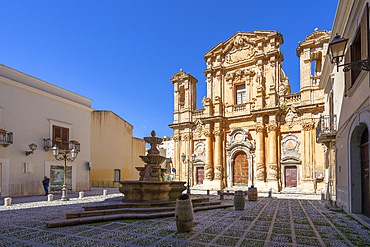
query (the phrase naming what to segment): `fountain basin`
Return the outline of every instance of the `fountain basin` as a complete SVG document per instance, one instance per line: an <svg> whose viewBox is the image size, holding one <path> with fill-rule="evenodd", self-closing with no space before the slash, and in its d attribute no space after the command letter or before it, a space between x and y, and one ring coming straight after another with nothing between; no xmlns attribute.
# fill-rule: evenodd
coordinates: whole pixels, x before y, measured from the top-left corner
<svg viewBox="0 0 370 247"><path fill-rule="evenodd" d="M186 190L185 183L187 182L177 181L163 181L165 182L157 181L146 181L129 180L123 181L118 182L122 185L119 189L120 192L124 194L122 201L126 202L129 201L133 202L146 201L173 201L177 199L182 193L182 192Z"/></svg>

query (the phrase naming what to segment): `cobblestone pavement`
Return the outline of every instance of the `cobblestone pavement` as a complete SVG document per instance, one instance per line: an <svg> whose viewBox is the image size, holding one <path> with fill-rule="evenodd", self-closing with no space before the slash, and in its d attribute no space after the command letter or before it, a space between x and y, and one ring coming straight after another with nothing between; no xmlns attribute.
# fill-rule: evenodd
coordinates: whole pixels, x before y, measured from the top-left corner
<svg viewBox="0 0 370 247"><path fill-rule="evenodd" d="M104 201L107 197L99 196L92 196L85 199L72 199L68 202L55 201L49 202L26 203L10 206L0 206L0 246L197 246L336 246L370 246L370 229L362 225L353 218L342 212L336 212L328 210L321 201L295 198L272 198L260 197L257 202L246 201L245 211L236 211L232 208L195 212L193 231L189 233L177 233L174 217L146 220L126 220L96 223L69 227L51 228L46 228L44 222L65 216L66 212L80 209L84 205L89 205ZM108 198L113 198L121 196L120 194L110 194ZM216 195L210 197L216 200Z"/></svg>

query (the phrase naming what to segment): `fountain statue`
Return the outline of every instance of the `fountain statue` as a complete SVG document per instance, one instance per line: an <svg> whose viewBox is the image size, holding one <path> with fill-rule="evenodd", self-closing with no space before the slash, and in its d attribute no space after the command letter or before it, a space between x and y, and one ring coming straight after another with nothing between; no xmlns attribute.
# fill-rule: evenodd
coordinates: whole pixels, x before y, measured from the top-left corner
<svg viewBox="0 0 370 247"><path fill-rule="evenodd" d="M156 146L161 143L163 139L156 137L156 133L153 129L151 133L151 137L144 137L145 142L150 144L150 148L146 156L139 156L146 166L142 167L136 167L140 175L140 180L126 180L118 182L123 186L119 187L120 192L124 194L123 201L165 201L176 200L182 193L186 189L185 182L177 181L164 181L164 174L167 170L161 167L161 165L166 158L159 155L159 151Z"/></svg>

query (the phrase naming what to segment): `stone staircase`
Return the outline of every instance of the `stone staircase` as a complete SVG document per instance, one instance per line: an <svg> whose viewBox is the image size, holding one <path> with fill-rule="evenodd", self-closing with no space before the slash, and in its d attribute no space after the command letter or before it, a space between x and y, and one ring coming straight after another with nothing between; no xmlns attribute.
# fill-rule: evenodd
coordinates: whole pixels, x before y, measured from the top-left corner
<svg viewBox="0 0 370 247"><path fill-rule="evenodd" d="M46 222L46 226L49 228L78 225L92 223L108 221L131 219L148 219L166 217L175 217L175 201L171 201L169 202L150 202L130 203L126 202L114 204L87 206L83 206L81 211L71 212L67 213L65 219L58 219ZM194 198L192 201L194 212L204 210L210 210L220 208L232 207L235 205L222 203L219 200L211 201L207 198Z"/></svg>

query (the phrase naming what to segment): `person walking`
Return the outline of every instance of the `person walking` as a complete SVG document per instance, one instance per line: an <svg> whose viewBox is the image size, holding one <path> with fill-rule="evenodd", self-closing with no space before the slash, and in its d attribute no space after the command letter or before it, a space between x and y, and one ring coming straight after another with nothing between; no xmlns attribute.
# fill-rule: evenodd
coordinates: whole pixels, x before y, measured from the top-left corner
<svg viewBox="0 0 370 247"><path fill-rule="evenodd" d="M42 182L45 192L46 197L49 193L48 191L50 179L46 176L44 176L44 180L42 180Z"/></svg>

